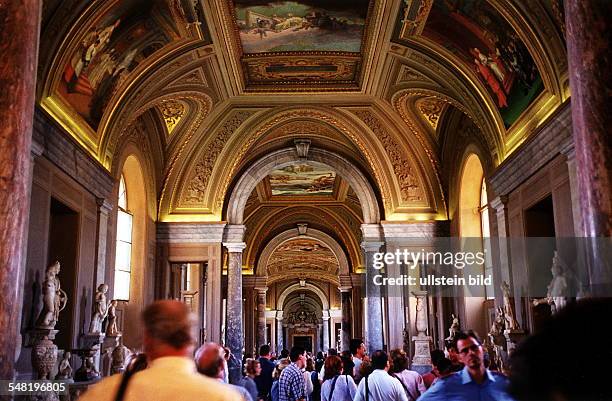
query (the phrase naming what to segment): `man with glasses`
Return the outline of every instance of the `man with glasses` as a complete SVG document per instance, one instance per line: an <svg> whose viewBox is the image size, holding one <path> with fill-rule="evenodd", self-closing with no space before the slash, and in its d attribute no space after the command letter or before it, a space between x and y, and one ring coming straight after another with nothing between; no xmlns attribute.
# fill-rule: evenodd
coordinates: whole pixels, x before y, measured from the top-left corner
<svg viewBox="0 0 612 401"><path fill-rule="evenodd" d="M439 401L443 400L462 401L471 401L475 400L486 401L513 401L513 399L507 392L509 381L503 374L486 369L484 363L484 353L480 341L473 332L460 332L455 336L457 352L461 361L465 366L462 370L444 378L438 380L420 397L418 401Z"/></svg>

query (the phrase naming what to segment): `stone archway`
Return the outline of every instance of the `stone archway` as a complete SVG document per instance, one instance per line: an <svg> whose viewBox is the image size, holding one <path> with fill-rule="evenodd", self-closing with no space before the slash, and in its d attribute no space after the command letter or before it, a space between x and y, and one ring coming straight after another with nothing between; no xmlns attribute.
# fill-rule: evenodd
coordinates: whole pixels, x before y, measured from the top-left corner
<svg viewBox="0 0 612 401"><path fill-rule="evenodd" d="M321 149L309 148L309 141L298 142L297 148L287 148L276 151L269 154L250 166L241 176L231 194L227 208L226 217L229 224L243 225L244 219L244 211L248 197L260 181L273 170L282 168L297 162L307 162L312 165L331 169L348 182L359 198L363 213L363 221L367 224L376 224L380 222L380 211L374 190L367 179L359 169L349 161L336 153ZM306 143L306 146L298 146Z"/></svg>
<svg viewBox="0 0 612 401"><path fill-rule="evenodd" d="M259 258L256 269L256 276L267 276L267 264L274 251L282 244L292 239L301 238L306 238L320 241L329 247L338 260L339 266L339 275L346 275L350 274L350 266L346 254L338 242L333 238L327 234L317 229L307 228L306 234L300 234L298 227L281 233L274 237L264 248Z"/></svg>

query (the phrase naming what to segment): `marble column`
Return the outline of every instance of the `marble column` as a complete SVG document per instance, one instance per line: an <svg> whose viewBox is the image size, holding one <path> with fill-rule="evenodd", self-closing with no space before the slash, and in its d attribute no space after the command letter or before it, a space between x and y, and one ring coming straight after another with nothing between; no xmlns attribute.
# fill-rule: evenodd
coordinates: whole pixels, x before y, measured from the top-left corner
<svg viewBox="0 0 612 401"><path fill-rule="evenodd" d="M494 282L495 306L502 306L503 302L501 293L498 289L502 282L507 281L513 289L513 281L509 237L509 220L507 202L508 204L508 196L498 196L489 203L491 208L492 213L491 217L496 219L497 223L497 241L492 240L492 247L494 266Z"/></svg>
<svg viewBox="0 0 612 401"><path fill-rule="evenodd" d="M383 349L383 318L381 292L381 287L374 284L374 276L380 274L380 270L374 269L374 254L381 251L381 247L385 244L382 242L363 242L361 246L365 253L366 271L366 291L367 305L366 328L366 341L368 349L368 353L371 355L377 350Z"/></svg>
<svg viewBox="0 0 612 401"><path fill-rule="evenodd" d="M227 273L228 277L227 302L226 335L226 343L234 356L229 362L229 367L230 383L237 384L241 377L241 369L243 345L243 329L242 325L243 315L242 280L242 252L246 245L245 243L223 243L228 251L228 266Z"/></svg>
<svg viewBox="0 0 612 401"><path fill-rule="evenodd" d="M266 312L266 297L267 287L256 287L255 289L257 292L257 331L256 335L257 347L257 352L261 346L267 343L267 332L265 310Z"/></svg>
<svg viewBox="0 0 612 401"><path fill-rule="evenodd" d="M96 198L96 202L98 207L97 216L97 232L96 253L95 280L94 287L97 288L100 284L108 282L105 278L106 276L106 267L107 245L109 214L112 209L112 204L103 198Z"/></svg>
<svg viewBox="0 0 612 401"><path fill-rule="evenodd" d="M609 86L612 79L612 58L609 51L612 45L610 37L612 2L605 0L565 0L565 9L567 33L566 37L569 65L573 133L576 157L576 171L578 182L580 208L582 212L582 236L593 238L600 237L599 241L591 240L586 246L586 254L592 295L609 297L612 293L612 271L609 252L601 238L607 236L607 245L612 234L612 139L610 132L612 102L610 96Z"/></svg>
<svg viewBox="0 0 612 401"><path fill-rule="evenodd" d="M323 324L322 330L323 334L323 352L327 352L330 346L330 320L329 311L323 311L323 318L322 316Z"/></svg>
<svg viewBox="0 0 612 401"><path fill-rule="evenodd" d="M0 19L2 28L0 30L0 69L2 76L0 83L0 264L0 325L2 332L0 339L0 380L12 379L14 374L14 363L18 342L19 324L22 305L19 285L25 262L27 235L27 225L29 213L31 179L30 168L30 154L35 98L37 58L41 4L40 0L25 0L20 2L12 1L0 1Z"/></svg>
<svg viewBox="0 0 612 401"><path fill-rule="evenodd" d="M282 352L284 346L283 339L283 312L281 311L277 311L276 320L276 351L278 356L280 356L281 350Z"/></svg>
<svg viewBox="0 0 612 401"><path fill-rule="evenodd" d="M340 352L345 350L349 350L349 343L351 336L351 322L352 318L351 307L351 287L340 287L341 295L341 308L342 312L341 329L342 336L341 337L341 344L338 348L339 353Z"/></svg>

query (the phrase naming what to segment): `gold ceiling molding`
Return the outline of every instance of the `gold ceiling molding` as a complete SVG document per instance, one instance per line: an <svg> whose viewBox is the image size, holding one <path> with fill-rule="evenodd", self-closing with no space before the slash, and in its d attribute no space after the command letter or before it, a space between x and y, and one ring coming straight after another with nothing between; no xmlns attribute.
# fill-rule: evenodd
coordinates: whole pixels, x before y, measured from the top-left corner
<svg viewBox="0 0 612 401"><path fill-rule="evenodd" d="M205 203L209 180L212 174L215 163L223 148L232 135L253 113L252 111L242 110L236 111L227 119L216 133L215 137L208 142L201 152L202 156L194 167L193 171L184 188L181 192L180 201L180 205L191 207L203 206Z"/></svg>
<svg viewBox="0 0 612 401"><path fill-rule="evenodd" d="M254 266L257 256L265 245L265 241L271 239L272 234L286 228L296 227L298 223L308 221L310 227L338 236L337 240L346 247L351 265L356 266L362 265L360 243L361 236L360 225L362 220L349 211L342 206L333 207L308 204L297 204L280 207L261 206L258 210L250 215L245 221L247 228L245 235L246 248L245 261L250 266Z"/></svg>
<svg viewBox="0 0 612 401"><path fill-rule="evenodd" d="M451 59L444 56L445 49L438 46L440 52L435 60L422 52L426 51L432 54L437 45L431 41L429 49L418 49L424 45L414 39L409 42L415 48L409 47L404 48L403 56L395 56L401 60L402 64L409 63L413 69L417 65L421 68L425 68L435 81L445 84L443 88L427 88L422 85L415 86L404 84L400 84L390 88L388 98L390 103L394 104L399 96L407 91L413 91L440 97L463 111L474 120L477 125L487 137L491 146L490 151L502 157L504 153L504 139L505 128L495 105L483 86L476 77L471 76L472 72L464 71L466 74L460 75L463 79L459 79L457 72L461 72L465 68ZM426 39L419 39L419 41L426 41ZM474 84L478 90L474 91Z"/></svg>
<svg viewBox="0 0 612 401"><path fill-rule="evenodd" d="M370 110L358 110L353 113L358 116L372 131L381 142L389 158L396 178L399 186L400 199L402 203L412 203L423 204L427 201L424 187L414 168L414 161L408 159L405 155L410 153L404 151L402 146L390 135Z"/></svg>
<svg viewBox="0 0 612 401"><path fill-rule="evenodd" d="M173 131L177 126L180 122L185 114L187 108L184 103L173 99L164 101L158 106L158 108L166 125L168 135L171 135Z"/></svg>
<svg viewBox="0 0 612 401"><path fill-rule="evenodd" d="M242 140L242 144L238 152L231 157L232 162L227 168L223 183L219 188L217 192L216 201L217 208L221 207L230 184L239 165L247 151L251 149L253 143L275 127L293 119L307 119L318 120L328 124L334 127L356 144L367 160L382 194L384 204L388 193L388 188L379 173L382 167L376 158L371 155L370 149L362 138L356 134L359 130L351 125L346 119L338 114L335 110L331 110L327 108L311 106L306 106L298 109L290 108L274 109L268 112L269 117L260 118L255 127L251 128L249 133L242 133L241 138L247 138Z"/></svg>
<svg viewBox="0 0 612 401"><path fill-rule="evenodd" d="M441 115L445 109L446 103L442 100L432 96L433 97L426 97L416 100L415 105L421 114L424 119L431 127L435 131L437 128Z"/></svg>

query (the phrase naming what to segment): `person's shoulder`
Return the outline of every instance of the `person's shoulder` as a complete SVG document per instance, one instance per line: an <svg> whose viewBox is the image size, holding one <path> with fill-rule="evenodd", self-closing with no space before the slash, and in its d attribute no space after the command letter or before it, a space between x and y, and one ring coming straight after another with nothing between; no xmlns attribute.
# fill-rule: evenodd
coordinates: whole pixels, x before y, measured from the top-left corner
<svg viewBox="0 0 612 401"><path fill-rule="evenodd" d="M199 391L203 394L206 394L207 399L211 400L241 400L242 398L239 392L233 386L199 374L196 374L191 377L190 381L194 389Z"/></svg>
<svg viewBox="0 0 612 401"><path fill-rule="evenodd" d="M99 401L110 400L114 400L122 377L119 373L105 378L99 382L89 387L87 391L78 399L81 400L86 400L84 401L92 400Z"/></svg>
<svg viewBox="0 0 612 401"><path fill-rule="evenodd" d="M495 382L498 382L505 385L509 383L509 379L506 375L501 372L495 371L489 371L489 372L493 377L495 380Z"/></svg>

